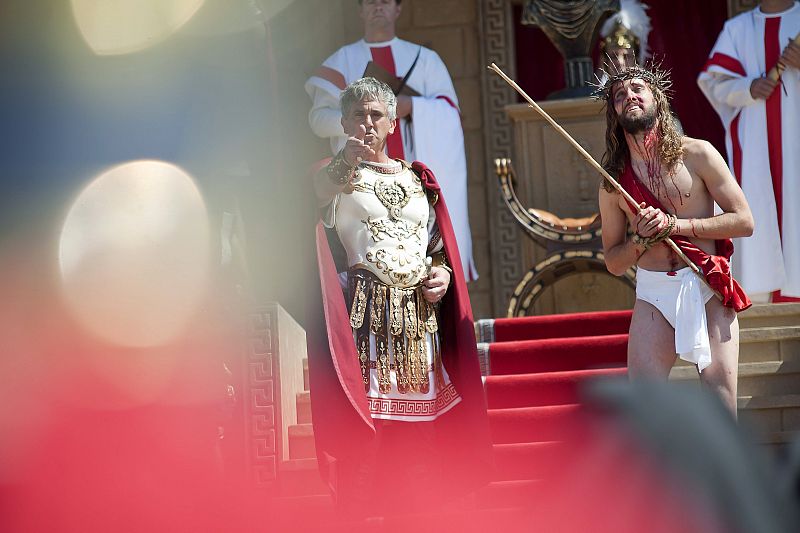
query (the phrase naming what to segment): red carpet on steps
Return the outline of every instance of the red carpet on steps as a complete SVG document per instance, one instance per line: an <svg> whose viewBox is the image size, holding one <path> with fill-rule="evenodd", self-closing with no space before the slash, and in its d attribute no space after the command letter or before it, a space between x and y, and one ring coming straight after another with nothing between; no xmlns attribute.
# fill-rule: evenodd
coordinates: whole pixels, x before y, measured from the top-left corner
<svg viewBox="0 0 800 533"><path fill-rule="evenodd" d="M492 439L495 444L536 442L565 440L574 436L577 429L579 429L584 415L580 404L568 404L536 407L522 407L506 409L492 409L489 413L489 417Z"/></svg>
<svg viewBox="0 0 800 533"><path fill-rule="evenodd" d="M600 369L565 371L487 376L485 384L489 409L500 409L531 406L542 406L578 403L580 390L589 380L603 377L626 376L626 368L608 368Z"/></svg>
<svg viewBox="0 0 800 533"><path fill-rule="evenodd" d="M626 375L627 332L632 314L628 311L607 312L501 319L494 321L495 342L488 344L491 374L484 379L496 467L492 483L477 492L471 507L460 511L433 509L406 517L387 517L374 531L404 531L413 524L414 531L587 531L591 529L563 527L562 521L576 518L548 511L562 499L571 500L570 494L560 494L560 487L573 481L582 486L589 478L601 490L608 473L602 470L602 479L598 482L598 468L584 472L574 470L597 446L597 414L582 403L582 388L596 379L623 379ZM606 529L600 527L592 531L624 533L640 530L621 527ZM614 495L610 493L597 500L614 501ZM347 531L371 530L354 528Z"/></svg>
<svg viewBox="0 0 800 533"><path fill-rule="evenodd" d="M494 339L488 347L490 375L484 378L496 469L491 483L477 491L471 499L453 503L455 507L429 508L416 513L345 523L338 520L328 498L326 511L315 512L308 504L288 513L287 528L271 531L368 531L393 532L456 531L460 533L508 532L617 533L705 533L725 530L707 520L689 494L675 487L619 424L582 400L584 387L598 379L625 379L629 311L501 319L494 321Z"/></svg>
<svg viewBox="0 0 800 533"><path fill-rule="evenodd" d="M632 310L618 311L593 312L494 319L494 338L495 342L511 341L529 339L547 339L552 338L592 336L627 333L630 323Z"/></svg>
<svg viewBox="0 0 800 533"><path fill-rule="evenodd" d="M496 469L494 482L479 494L486 506L513 507L531 511L553 496L553 490L566 471L589 450L596 439L596 425L593 412L582 405L582 388L596 379L622 379L626 376L627 336L631 315L630 311L607 312L498 319L494 321L494 342L488 345L491 374L484 379L491 431L494 444Z"/></svg>
<svg viewBox="0 0 800 533"><path fill-rule="evenodd" d="M531 442L500 444L494 444L495 462L496 470L495 479L499 481L527 480L533 480L545 473L547 478L550 473L549 470L557 467L563 459L566 447L562 441L540 441L538 442Z"/></svg>
<svg viewBox="0 0 800 533"><path fill-rule="evenodd" d="M583 370L602 367L620 366L626 364L627 334L565 338L552 338L540 340L524 340L490 343L491 375L525 374L543 372L570 371Z"/></svg>

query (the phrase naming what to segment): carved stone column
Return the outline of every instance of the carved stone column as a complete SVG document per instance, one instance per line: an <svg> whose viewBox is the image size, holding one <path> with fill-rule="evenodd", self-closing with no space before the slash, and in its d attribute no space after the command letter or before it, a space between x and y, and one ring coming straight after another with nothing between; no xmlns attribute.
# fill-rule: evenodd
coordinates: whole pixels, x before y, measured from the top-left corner
<svg viewBox="0 0 800 533"><path fill-rule="evenodd" d="M497 157L512 157L513 130L504 110L505 106L516 102L516 93L501 78L483 68L481 80L482 84L486 190L488 200L491 262L493 316L503 316L515 287L526 268L521 254L521 242L525 238L512 215L505 205L499 191L493 161ZM481 21L481 64L487 65L494 62L512 77L516 76L512 12L512 0L479 0Z"/></svg>
<svg viewBox="0 0 800 533"><path fill-rule="evenodd" d="M297 422L296 409L296 394L303 390L303 360L306 356L306 343L305 332L279 304L272 302L251 309L247 317L247 343L242 366L242 389L241 400L244 413L244 442L247 473L254 489L277 490L279 463L289 459L288 426Z"/></svg>

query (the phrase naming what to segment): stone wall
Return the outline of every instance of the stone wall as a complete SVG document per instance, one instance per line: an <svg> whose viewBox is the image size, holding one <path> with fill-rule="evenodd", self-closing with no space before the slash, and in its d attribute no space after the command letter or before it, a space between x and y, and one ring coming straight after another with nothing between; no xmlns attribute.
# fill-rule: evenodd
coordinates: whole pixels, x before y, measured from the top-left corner
<svg viewBox="0 0 800 533"><path fill-rule="evenodd" d="M476 319L495 316L492 307L492 278L489 245L488 218L481 104L481 73L483 66L480 62L478 1L473 0L403 0L403 14L398 26L398 35L402 38L422 44L434 50L441 56L453 79L462 113L468 169L469 208L475 259L480 278L468 286Z"/></svg>

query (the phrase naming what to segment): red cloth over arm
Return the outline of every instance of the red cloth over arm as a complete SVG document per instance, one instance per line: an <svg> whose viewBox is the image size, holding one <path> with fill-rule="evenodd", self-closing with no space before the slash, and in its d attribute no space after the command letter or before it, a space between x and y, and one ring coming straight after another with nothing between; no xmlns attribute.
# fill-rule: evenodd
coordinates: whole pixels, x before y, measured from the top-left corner
<svg viewBox="0 0 800 533"><path fill-rule="evenodd" d="M715 241L717 255L712 255L699 248L688 238L681 236L670 237L682 252L703 272L706 281L722 298L723 305L732 308L738 313L750 307L752 303L740 285L731 275L729 261L734 249L732 239L720 239ZM652 206L666 212L665 208L660 202L647 188L643 186L635 175L628 161L620 179L620 184L638 203L645 202L647 206Z"/></svg>

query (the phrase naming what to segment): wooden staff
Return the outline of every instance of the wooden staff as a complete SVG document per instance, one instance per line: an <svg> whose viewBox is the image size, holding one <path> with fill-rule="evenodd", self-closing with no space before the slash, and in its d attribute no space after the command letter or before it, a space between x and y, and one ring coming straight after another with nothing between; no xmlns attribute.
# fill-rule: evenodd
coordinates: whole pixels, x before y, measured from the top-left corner
<svg viewBox="0 0 800 533"><path fill-rule="evenodd" d="M498 74L528 102L530 107L534 108L549 123L604 177L631 205L635 205L639 209L639 204L588 152L545 111L519 87L519 85L505 74L494 62L488 68ZM664 241L678 256L685 264L689 266L714 293L722 301L721 295L709 285L704 275L697 265L693 263L675 243L671 238L667 237Z"/></svg>
<svg viewBox="0 0 800 533"><path fill-rule="evenodd" d="M775 81L779 81L782 76L783 72L786 68L786 66L783 62L779 60L773 68L768 72L767 77ZM800 32L792 41L794 43L800 46Z"/></svg>

